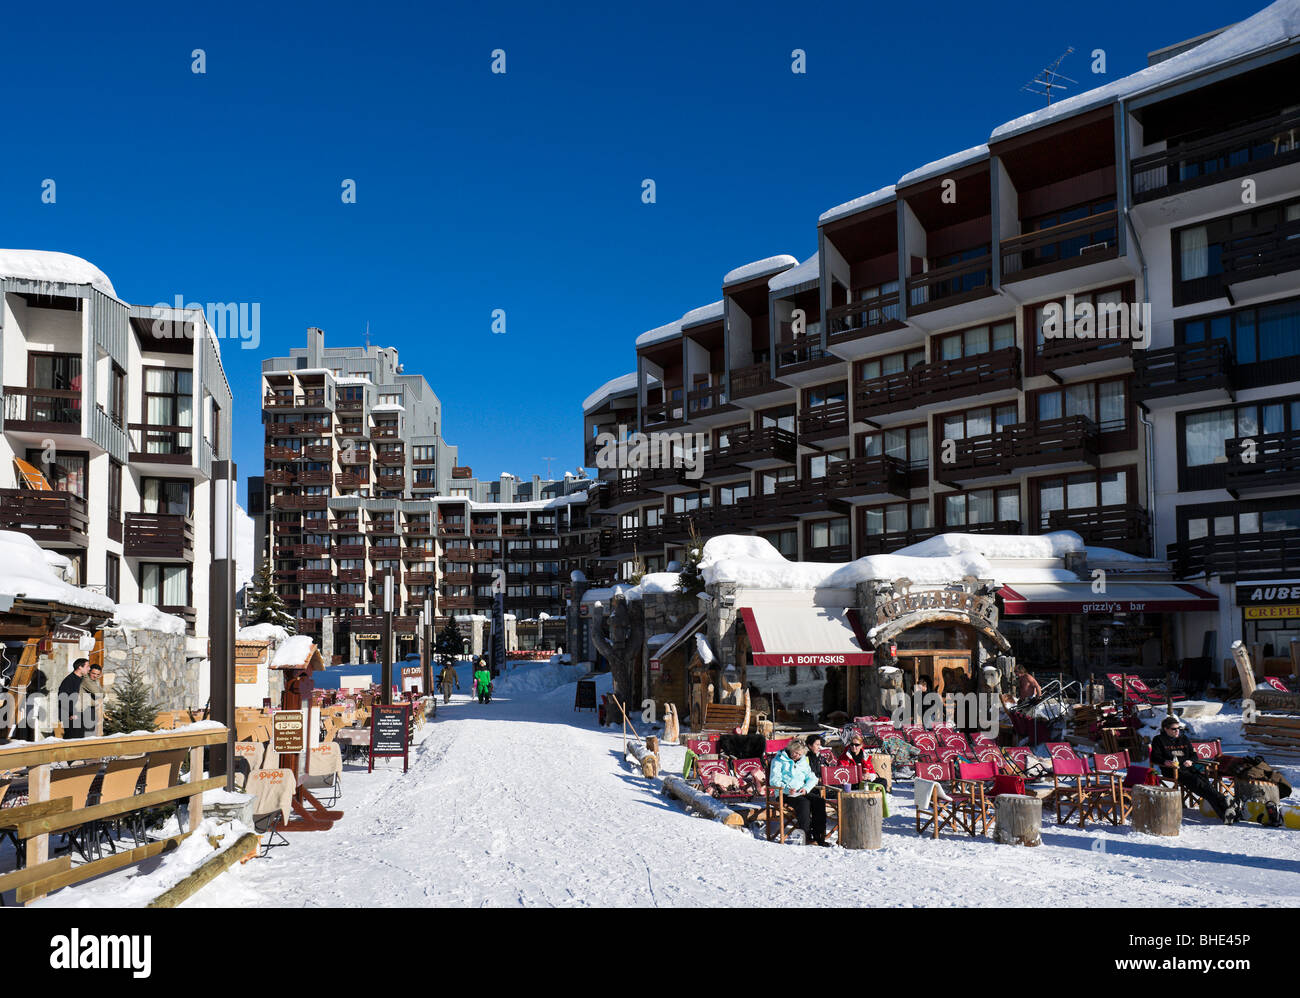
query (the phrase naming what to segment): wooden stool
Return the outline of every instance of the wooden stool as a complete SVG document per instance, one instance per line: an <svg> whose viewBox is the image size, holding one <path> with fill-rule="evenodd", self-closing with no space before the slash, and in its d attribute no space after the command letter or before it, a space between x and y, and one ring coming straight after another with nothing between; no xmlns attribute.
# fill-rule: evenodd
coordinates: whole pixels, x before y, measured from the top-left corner
<svg viewBox="0 0 1300 998"><path fill-rule="evenodd" d="M1132 809L1131 818L1133 830L1159 836L1179 836L1182 814L1182 800L1180 787L1171 787L1140 785L1132 788Z"/></svg>
<svg viewBox="0 0 1300 998"><path fill-rule="evenodd" d="M995 812L994 841L1000 844L1035 846L1041 845L1042 802L1039 797L1009 794L1000 794L995 799Z"/></svg>

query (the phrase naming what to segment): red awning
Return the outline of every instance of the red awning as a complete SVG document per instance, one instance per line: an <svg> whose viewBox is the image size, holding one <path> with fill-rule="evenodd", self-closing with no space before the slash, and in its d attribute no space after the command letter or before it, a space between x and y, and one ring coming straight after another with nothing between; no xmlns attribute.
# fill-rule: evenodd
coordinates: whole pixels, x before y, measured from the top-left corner
<svg viewBox="0 0 1300 998"><path fill-rule="evenodd" d="M873 664L873 652L865 650L855 611L848 608L770 605L740 608L752 646L754 665L759 667L832 666L842 665L867 666Z"/></svg>
<svg viewBox="0 0 1300 998"><path fill-rule="evenodd" d="M1075 613L1082 614L1135 613L1141 612L1156 613L1218 611L1218 597L1195 586L1160 582L1118 582L1106 584L1104 592L1094 592L1092 582L1028 584L1003 587L998 591L1004 602L1004 614L1010 616Z"/></svg>

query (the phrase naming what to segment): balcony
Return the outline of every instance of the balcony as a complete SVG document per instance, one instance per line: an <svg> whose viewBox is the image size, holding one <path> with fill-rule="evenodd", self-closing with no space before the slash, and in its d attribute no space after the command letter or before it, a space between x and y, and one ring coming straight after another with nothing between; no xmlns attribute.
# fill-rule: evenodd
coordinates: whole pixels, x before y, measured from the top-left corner
<svg viewBox="0 0 1300 998"><path fill-rule="evenodd" d="M1061 379L1056 376L1056 371L1119 360L1112 367L1117 370L1126 370L1133 354L1131 338L1087 338L1057 337L1045 340L1031 357L1030 374L1044 374L1061 384Z"/></svg>
<svg viewBox="0 0 1300 998"><path fill-rule="evenodd" d="M828 345L832 347L840 343L902 328L903 324L900 315L900 295L897 291L833 307L827 311L828 331Z"/></svg>
<svg viewBox="0 0 1300 998"><path fill-rule="evenodd" d="M323 462L327 462L331 461L334 453L332 445L328 443L322 444L308 443L302 449L302 457L310 461Z"/></svg>
<svg viewBox="0 0 1300 998"><path fill-rule="evenodd" d="M664 541L664 533L661 526L627 527L612 529L609 538L609 549L611 554L619 554L644 551L661 546Z"/></svg>
<svg viewBox="0 0 1300 998"><path fill-rule="evenodd" d="M661 402L648 404L642 411L642 423L646 429L659 429L681 425L684 421L684 413L680 398L665 403ZM669 390L681 393L681 386L672 386Z"/></svg>
<svg viewBox="0 0 1300 998"><path fill-rule="evenodd" d="M790 387L772 378L769 363L764 362L732 370L729 377L732 401L744 404L744 408L752 408L765 403L772 398L789 393Z"/></svg>
<svg viewBox="0 0 1300 998"><path fill-rule="evenodd" d="M494 538L498 536L498 528L496 522L490 523L473 523L470 528L471 537Z"/></svg>
<svg viewBox="0 0 1300 998"><path fill-rule="evenodd" d="M330 532L337 533L354 534L360 532L359 520L357 516L337 516L334 521L329 525Z"/></svg>
<svg viewBox="0 0 1300 998"><path fill-rule="evenodd" d="M430 585L435 584L435 576L433 571L414 570L406 572L405 581L407 586Z"/></svg>
<svg viewBox="0 0 1300 998"><path fill-rule="evenodd" d="M21 387L5 386L5 429L10 430L57 434L80 435L82 413L81 404L82 392L78 390L34 389Z"/></svg>
<svg viewBox="0 0 1300 998"><path fill-rule="evenodd" d="M297 535L302 533L302 526L300 522L296 520L290 520L288 521L276 521L274 525L274 532L276 536L289 535Z"/></svg>
<svg viewBox="0 0 1300 998"><path fill-rule="evenodd" d="M372 428L371 435L372 439L379 440L394 440L400 438L400 433L399 429L396 425L382 424L377 424Z"/></svg>
<svg viewBox="0 0 1300 998"><path fill-rule="evenodd" d="M292 409L295 404L295 400L293 391L268 394L264 396L263 405L263 409Z"/></svg>
<svg viewBox="0 0 1300 998"><path fill-rule="evenodd" d="M712 425L722 418L740 411L730 400L723 384L695 388L686 394L686 422L702 421L705 425Z"/></svg>
<svg viewBox="0 0 1300 998"><path fill-rule="evenodd" d="M296 479L296 483L300 485L329 485L331 481L331 473L327 470L302 470L297 473Z"/></svg>
<svg viewBox="0 0 1300 998"><path fill-rule="evenodd" d="M366 554L366 544L335 544L332 550L332 554L335 559L355 559L364 558Z"/></svg>
<svg viewBox="0 0 1300 998"><path fill-rule="evenodd" d="M271 496L271 507L276 511L326 510L328 505L328 496L303 496L288 494Z"/></svg>
<svg viewBox="0 0 1300 998"><path fill-rule="evenodd" d="M829 463L825 477L816 481L816 488L822 491L827 500L860 501L875 498L909 496L909 471L901 459L886 455L860 457Z"/></svg>
<svg viewBox="0 0 1300 998"><path fill-rule="evenodd" d="M743 429L728 432L728 445L714 450L710 456L710 469L723 469L738 466L756 469L792 464L795 460L797 450L795 433L772 425L756 429Z"/></svg>
<svg viewBox="0 0 1300 998"><path fill-rule="evenodd" d="M1235 233L1222 249L1223 282L1229 286L1294 272L1300 268L1300 218L1274 225Z"/></svg>
<svg viewBox="0 0 1300 998"><path fill-rule="evenodd" d="M437 528L439 537L462 537L466 536L466 524L463 522L455 522L443 521L439 523Z"/></svg>
<svg viewBox="0 0 1300 998"><path fill-rule="evenodd" d="M446 596L439 599L439 609L447 611L461 611L484 610L489 609L492 603L491 599L484 597L460 596Z"/></svg>
<svg viewBox="0 0 1300 998"><path fill-rule="evenodd" d="M184 515L135 512L125 513L124 554L130 557L153 560L158 559L193 561L193 526L191 518Z"/></svg>
<svg viewBox="0 0 1300 998"><path fill-rule="evenodd" d="M354 489L359 488L363 485L368 485L369 481L368 477L355 472L343 472L335 474L334 479L334 484L337 489Z"/></svg>
<svg viewBox="0 0 1300 998"><path fill-rule="evenodd" d="M1200 576L1217 577L1224 581L1244 579L1270 579L1294 577L1300 570L1300 530L1289 530L1207 537L1168 545L1168 557L1180 577Z"/></svg>
<svg viewBox="0 0 1300 998"><path fill-rule="evenodd" d="M920 364L908 370L859 382L855 388L854 398L855 410L860 418L872 419L877 416L897 412L911 413L923 405L1014 390L1021 385L1021 356L1019 348L1009 347L983 354Z"/></svg>
<svg viewBox="0 0 1300 998"><path fill-rule="evenodd" d="M1148 407L1153 400L1169 399L1169 404L1234 397L1236 374L1230 344L1224 340L1214 340L1206 342L1185 344L1152 350L1138 351L1133 355L1134 376L1133 395L1138 403Z"/></svg>
<svg viewBox="0 0 1300 998"><path fill-rule="evenodd" d="M296 460L302 455L298 448L283 446L268 446L264 448L264 458L267 460Z"/></svg>
<svg viewBox="0 0 1300 998"><path fill-rule="evenodd" d="M312 559L326 557L329 553L327 546L320 544L299 544L283 546L277 556L298 559ZM334 557L342 557L339 553L335 551Z"/></svg>
<svg viewBox="0 0 1300 998"><path fill-rule="evenodd" d="M848 562L851 558L850 548L848 544L827 546L818 548L808 548L805 553L804 561L819 563L839 563Z"/></svg>
<svg viewBox="0 0 1300 998"><path fill-rule="evenodd" d="M992 258L990 253L980 257L933 269L907 279L908 303L909 316L980 299L992 294Z"/></svg>
<svg viewBox="0 0 1300 998"><path fill-rule="evenodd" d="M1300 131L1300 111L1282 112L1264 120L1221 132L1213 136L1134 159L1132 163L1132 186L1134 202L1139 204L1300 161L1300 145L1295 140Z"/></svg>
<svg viewBox="0 0 1300 998"><path fill-rule="evenodd" d="M821 332L809 332L796 336L790 335L790 323L780 323L778 327L778 339L776 351L778 378L783 378L790 374L814 370L828 365L841 363L840 359L823 349ZM781 338L788 335L788 339Z"/></svg>
<svg viewBox="0 0 1300 998"><path fill-rule="evenodd" d="M321 631L322 621L320 618L313 618L297 617L295 620L296 629L297 633L308 634L316 634Z"/></svg>
<svg viewBox="0 0 1300 998"><path fill-rule="evenodd" d="M331 434L331 428L328 422L304 421L288 424L292 436L322 436Z"/></svg>
<svg viewBox="0 0 1300 998"><path fill-rule="evenodd" d="M1115 259L1118 255L1118 217L1116 209L1001 240L1001 279L1004 284L1042 276L1105 260Z"/></svg>
<svg viewBox="0 0 1300 998"><path fill-rule="evenodd" d="M409 521L404 524L404 530L407 535L418 536L431 536L431 524L426 520L420 520L418 521Z"/></svg>
<svg viewBox="0 0 1300 998"><path fill-rule="evenodd" d="M1240 438L1230 439L1225 442L1226 465L1224 469L1225 487L1235 499L1240 491L1278 488L1300 484L1300 429Z"/></svg>
<svg viewBox="0 0 1300 998"><path fill-rule="evenodd" d="M359 595L315 594L307 594L302 597L302 606L306 607L327 609L350 608L363 604L363 597Z"/></svg>
<svg viewBox="0 0 1300 998"><path fill-rule="evenodd" d="M404 474L385 473L381 472L375 476L375 480L377 487L382 490L401 490L405 488L406 479Z"/></svg>
<svg viewBox="0 0 1300 998"><path fill-rule="evenodd" d="M1048 513L1044 527L1047 531L1072 530L1079 534L1087 544L1108 547L1145 557L1150 556L1152 543L1149 515L1145 509L1123 505L1114 505L1081 510L1055 510Z"/></svg>
<svg viewBox="0 0 1300 998"><path fill-rule="evenodd" d="M338 436L354 440L369 440L369 432L365 426L352 423L345 422L338 425L337 430Z"/></svg>
<svg viewBox="0 0 1300 998"><path fill-rule="evenodd" d="M370 519L370 534L373 536L379 534L391 534L395 535L397 532L397 521L394 517L388 516L377 516Z"/></svg>
<svg viewBox="0 0 1300 998"><path fill-rule="evenodd" d="M799 438L806 442L843 438L847 437L850 427L849 406L847 401L829 403L805 409L798 413L798 428Z"/></svg>
<svg viewBox="0 0 1300 998"><path fill-rule="evenodd" d="M511 523L507 522L502 524L500 529L502 536L511 537L521 537L527 535L529 528L527 523Z"/></svg>
<svg viewBox="0 0 1300 998"><path fill-rule="evenodd" d="M471 585L471 572L444 572L441 581L445 585Z"/></svg>
<svg viewBox="0 0 1300 998"><path fill-rule="evenodd" d="M129 424L130 450L129 459L132 464L158 463L165 464L190 464L192 459L192 447L194 430L193 426L149 424ZM276 448L267 448L268 452Z"/></svg>
<svg viewBox="0 0 1300 998"><path fill-rule="evenodd" d="M334 574L330 569L297 569L294 582L304 583L333 582Z"/></svg>
<svg viewBox="0 0 1300 998"><path fill-rule="evenodd" d="M408 545L403 547L401 557L406 560L411 561L431 561L435 559L436 555L433 549L420 546L412 546Z"/></svg>
<svg viewBox="0 0 1300 998"><path fill-rule="evenodd" d="M336 401L335 409L339 412L359 412L363 410L364 406L364 401L360 399L343 399L341 398Z"/></svg>
<svg viewBox="0 0 1300 998"><path fill-rule="evenodd" d="M405 457L403 452L393 451L381 451L376 453L374 459L376 464L391 467L404 467L405 461Z"/></svg>
<svg viewBox="0 0 1300 998"><path fill-rule="evenodd" d="M336 574L337 582L344 584L359 584L366 582L366 573L364 569L339 569Z"/></svg>
<svg viewBox="0 0 1300 998"><path fill-rule="evenodd" d="M860 556L891 553L949 531L967 533L1000 534L1018 535L1021 531L1021 523L1015 520L944 527L911 528L901 531L864 534L860 541Z"/></svg>
<svg viewBox="0 0 1300 998"><path fill-rule="evenodd" d="M294 473L290 470L280 470L272 469L264 472L263 477L265 484L273 486L288 486L294 484Z"/></svg>
<svg viewBox="0 0 1300 998"><path fill-rule="evenodd" d="M936 450L934 465L936 479L949 485L977 478L1008 475L1021 468L1043 468L1058 465L1086 464L1095 468L1099 466L1100 434L1096 423L1082 415L1009 425L996 432L956 440L954 461L944 463L942 444Z"/></svg>
<svg viewBox="0 0 1300 998"><path fill-rule="evenodd" d="M630 507L642 502L648 502L652 498L659 498L658 493L652 497L640 473L609 480L600 495L600 508L608 510L617 510Z"/></svg>
<svg viewBox="0 0 1300 998"><path fill-rule="evenodd" d="M87 534L88 516L86 500L74 494L57 491L35 491L28 489L2 489L0 493L0 529L22 532L41 545L64 543L86 548L88 542Z"/></svg>

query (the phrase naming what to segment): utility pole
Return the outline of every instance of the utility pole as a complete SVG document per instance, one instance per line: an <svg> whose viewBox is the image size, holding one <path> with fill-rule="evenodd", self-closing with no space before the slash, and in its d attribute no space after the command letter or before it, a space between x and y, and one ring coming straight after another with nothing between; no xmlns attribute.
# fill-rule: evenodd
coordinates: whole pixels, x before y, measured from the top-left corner
<svg viewBox="0 0 1300 998"><path fill-rule="evenodd" d="M431 696L433 691L432 678L432 658L434 635L433 602L429 597L425 599L423 613L424 633L422 672L422 693L427 696Z"/></svg>

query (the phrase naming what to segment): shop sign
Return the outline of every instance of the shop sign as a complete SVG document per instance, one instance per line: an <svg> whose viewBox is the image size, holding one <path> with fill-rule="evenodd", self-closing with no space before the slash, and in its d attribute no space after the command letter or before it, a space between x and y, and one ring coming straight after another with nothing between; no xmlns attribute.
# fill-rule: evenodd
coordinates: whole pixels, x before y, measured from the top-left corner
<svg viewBox="0 0 1300 998"><path fill-rule="evenodd" d="M282 754L295 754L303 751L305 730L303 713L299 710L279 710L272 716L273 751Z"/></svg>
<svg viewBox="0 0 1300 998"><path fill-rule="evenodd" d="M929 610L943 610L960 613L983 621L991 627L996 627L998 616L996 604L992 597L978 595L968 590L954 590L942 589L906 593L877 604L875 626L880 627L908 614Z"/></svg>
<svg viewBox="0 0 1300 998"><path fill-rule="evenodd" d="M1239 606L1288 604L1289 603L1300 603L1300 583L1293 584L1272 584L1240 585L1236 587L1236 601Z"/></svg>
<svg viewBox="0 0 1300 998"><path fill-rule="evenodd" d="M1258 606L1248 606L1243 608L1244 620L1283 620L1300 619L1300 604L1288 604L1286 605Z"/></svg>
<svg viewBox="0 0 1300 998"><path fill-rule="evenodd" d="M379 641L382 636L378 633L358 633L353 635L356 640L361 641Z"/></svg>
<svg viewBox="0 0 1300 998"><path fill-rule="evenodd" d="M258 681L258 667L255 663L254 665L235 665L235 684L256 684Z"/></svg>

